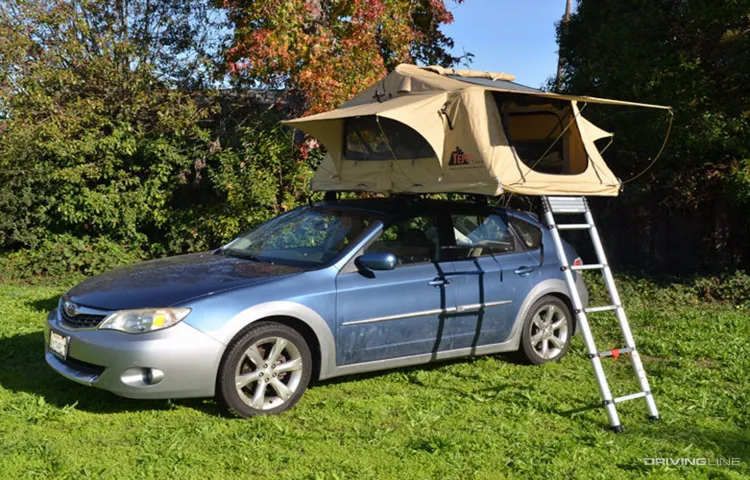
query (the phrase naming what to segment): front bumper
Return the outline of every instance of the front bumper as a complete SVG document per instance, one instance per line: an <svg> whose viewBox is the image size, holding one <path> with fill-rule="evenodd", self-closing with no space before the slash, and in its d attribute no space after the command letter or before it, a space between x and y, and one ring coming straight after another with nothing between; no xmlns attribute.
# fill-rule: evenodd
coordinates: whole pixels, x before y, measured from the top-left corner
<svg viewBox="0 0 750 480"><path fill-rule="evenodd" d="M78 383L103 389L124 397L143 399L205 397L214 396L216 376L224 345L183 322L164 330L136 335L107 330L81 330L68 328L60 322L58 310L54 310L48 315L44 332L46 362L59 374ZM68 344L68 357L64 360L49 352L50 329L69 337Z"/></svg>

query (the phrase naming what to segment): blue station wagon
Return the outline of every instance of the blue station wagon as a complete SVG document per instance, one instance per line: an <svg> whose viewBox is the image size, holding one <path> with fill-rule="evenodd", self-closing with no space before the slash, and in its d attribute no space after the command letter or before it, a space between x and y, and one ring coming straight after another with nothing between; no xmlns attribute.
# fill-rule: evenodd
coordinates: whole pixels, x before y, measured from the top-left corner
<svg viewBox="0 0 750 480"><path fill-rule="evenodd" d="M87 279L63 295L56 310L50 312L45 327L46 361L56 372L74 381L132 398L216 397L224 406L242 416L280 412L294 406L312 380L427 363L438 360L515 351L528 362L538 364L562 358L576 329L566 286L550 235L533 214L476 203L394 197L390 198L329 201L301 207L270 220L215 251L171 257L123 267ZM576 279L585 306L588 295L581 278ZM565 243L567 258L577 259L575 251Z"/></svg>

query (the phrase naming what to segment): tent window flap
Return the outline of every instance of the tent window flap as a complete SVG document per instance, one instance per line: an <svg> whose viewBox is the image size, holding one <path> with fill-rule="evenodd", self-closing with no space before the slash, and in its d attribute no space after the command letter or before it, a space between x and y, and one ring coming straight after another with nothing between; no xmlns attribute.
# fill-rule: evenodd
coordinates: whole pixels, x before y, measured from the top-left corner
<svg viewBox="0 0 750 480"><path fill-rule="evenodd" d="M378 160L411 160L419 158L428 158L436 156L428 142L417 131L402 123L388 118L370 115L345 119L344 128L344 158L357 161Z"/></svg>

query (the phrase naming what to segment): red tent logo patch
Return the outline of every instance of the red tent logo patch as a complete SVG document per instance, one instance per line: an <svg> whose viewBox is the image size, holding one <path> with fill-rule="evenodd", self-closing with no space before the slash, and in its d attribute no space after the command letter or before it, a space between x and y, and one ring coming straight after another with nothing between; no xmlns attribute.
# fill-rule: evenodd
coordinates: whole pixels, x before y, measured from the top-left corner
<svg viewBox="0 0 750 480"><path fill-rule="evenodd" d="M465 153L461 148L457 146L455 151L451 153L448 165L451 166L455 166L470 165L473 161L473 156L469 153Z"/></svg>

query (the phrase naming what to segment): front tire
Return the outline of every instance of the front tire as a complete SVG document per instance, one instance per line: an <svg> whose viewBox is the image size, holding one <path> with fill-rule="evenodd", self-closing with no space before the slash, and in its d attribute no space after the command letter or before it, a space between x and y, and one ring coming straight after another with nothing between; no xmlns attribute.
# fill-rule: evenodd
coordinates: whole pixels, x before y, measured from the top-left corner
<svg viewBox="0 0 750 480"><path fill-rule="evenodd" d="M217 383L217 395L222 405L244 418L262 414L278 414L294 406L301 397L310 381L312 369L312 357L309 347L301 334L289 326L274 322L261 322L240 333L230 344L219 368Z"/></svg>
<svg viewBox="0 0 750 480"><path fill-rule="evenodd" d="M523 360L532 364L540 364L560 360L567 352L573 332L573 322L571 312L565 303L558 297L547 295L536 301L532 306L524 322L519 352Z"/></svg>

